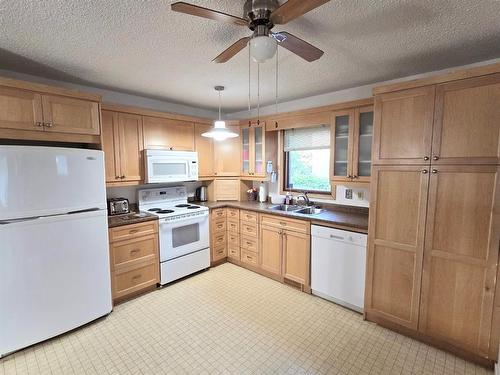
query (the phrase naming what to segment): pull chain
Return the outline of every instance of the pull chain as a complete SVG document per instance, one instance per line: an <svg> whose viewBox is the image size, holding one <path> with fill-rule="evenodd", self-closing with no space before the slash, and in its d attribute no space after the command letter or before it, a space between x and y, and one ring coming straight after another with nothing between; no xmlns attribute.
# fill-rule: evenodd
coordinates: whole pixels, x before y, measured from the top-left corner
<svg viewBox="0 0 500 375"><path fill-rule="evenodd" d="M258 118L257 123L259 126L260 122L260 63L257 63L257 116Z"/></svg>
<svg viewBox="0 0 500 375"><path fill-rule="evenodd" d="M251 116L251 55L250 46L249 44L248 53L248 106L249 116Z"/></svg>
<svg viewBox="0 0 500 375"><path fill-rule="evenodd" d="M275 112L277 115L278 111L278 95L279 77L279 73L278 54L279 48L277 48L276 52L276 56L275 75Z"/></svg>

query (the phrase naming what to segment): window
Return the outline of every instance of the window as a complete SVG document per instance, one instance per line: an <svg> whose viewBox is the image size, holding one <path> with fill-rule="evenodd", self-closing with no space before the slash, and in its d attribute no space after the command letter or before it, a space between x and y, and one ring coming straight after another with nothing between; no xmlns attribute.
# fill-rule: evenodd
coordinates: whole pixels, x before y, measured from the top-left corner
<svg viewBox="0 0 500 375"><path fill-rule="evenodd" d="M284 172L284 190L316 192L317 193L331 193L329 166L330 166L330 127L325 125L320 127L292 129L284 131L284 141L283 145L285 174Z"/></svg>

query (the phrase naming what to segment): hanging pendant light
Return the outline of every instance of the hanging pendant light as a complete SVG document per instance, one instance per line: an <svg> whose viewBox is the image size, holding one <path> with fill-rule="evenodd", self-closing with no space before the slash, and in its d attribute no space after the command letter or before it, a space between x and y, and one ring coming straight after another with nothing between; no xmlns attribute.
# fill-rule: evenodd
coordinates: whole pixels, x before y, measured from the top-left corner
<svg viewBox="0 0 500 375"><path fill-rule="evenodd" d="M212 138L217 141L221 141L225 140L229 138L234 138L239 136L239 134L232 131L226 128L225 122L221 118L221 93L224 89L224 86L215 86L215 90L219 93L219 116L218 120L214 122L214 127L208 132L202 134L203 137Z"/></svg>

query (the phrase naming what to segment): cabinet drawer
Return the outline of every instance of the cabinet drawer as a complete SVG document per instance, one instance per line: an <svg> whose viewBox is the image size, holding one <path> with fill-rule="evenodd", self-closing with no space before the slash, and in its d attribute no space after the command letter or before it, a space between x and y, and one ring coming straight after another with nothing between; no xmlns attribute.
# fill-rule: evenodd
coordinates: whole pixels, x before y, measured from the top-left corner
<svg viewBox="0 0 500 375"><path fill-rule="evenodd" d="M152 263L147 263L135 269L130 269L124 272L118 273L114 273L113 279L113 298L119 298L159 282L159 267L157 261Z"/></svg>
<svg viewBox="0 0 500 375"><path fill-rule="evenodd" d="M307 221L290 219L286 218L286 219L279 216L261 215L260 222L261 226L268 226L281 228L297 232L309 234L310 232L310 223Z"/></svg>
<svg viewBox="0 0 500 375"><path fill-rule="evenodd" d="M214 233L225 232L226 230L226 219L224 218L220 218L212 221L212 229Z"/></svg>
<svg viewBox="0 0 500 375"><path fill-rule="evenodd" d="M258 236L258 224L256 223L250 223L242 222L240 226L240 230L242 235L244 235L257 238Z"/></svg>
<svg viewBox="0 0 500 375"><path fill-rule="evenodd" d="M241 221L257 223L258 221L258 213L250 211L241 210L240 213L240 219Z"/></svg>
<svg viewBox="0 0 500 375"><path fill-rule="evenodd" d="M258 264L258 257L257 253L252 252L244 249L241 249L241 262L255 266L259 265Z"/></svg>
<svg viewBox="0 0 500 375"><path fill-rule="evenodd" d="M113 243L110 247L111 253L111 261L113 268L124 266L128 266L132 263L145 260L151 260L157 257L158 251L158 239L156 234L147 236Z"/></svg>
<svg viewBox="0 0 500 375"><path fill-rule="evenodd" d="M141 223L112 228L109 231L109 241L112 242L130 239L158 233L158 220Z"/></svg>
<svg viewBox="0 0 500 375"><path fill-rule="evenodd" d="M221 218L226 217L226 209L224 208L218 208L220 209L216 209L212 210L211 217L213 219Z"/></svg>
<svg viewBox="0 0 500 375"><path fill-rule="evenodd" d="M233 233L228 233L227 236L227 242L228 246L232 246L239 247L240 245L240 239L239 234Z"/></svg>
<svg viewBox="0 0 500 375"><path fill-rule="evenodd" d="M212 237L212 245L213 247L220 246L226 246L226 233L224 232L222 233L214 233Z"/></svg>
<svg viewBox="0 0 500 375"><path fill-rule="evenodd" d="M212 261L217 261L226 257L227 256L225 243L224 245L216 246L213 247L212 254Z"/></svg>
<svg viewBox="0 0 500 375"><path fill-rule="evenodd" d="M238 233L240 232L240 224L238 220L228 218L227 221L227 229L229 232Z"/></svg>
<svg viewBox="0 0 500 375"><path fill-rule="evenodd" d="M230 219L228 218L239 220L240 214L240 210L235 208L227 208L227 218Z"/></svg>
<svg viewBox="0 0 500 375"><path fill-rule="evenodd" d="M240 246L245 249L254 252L258 252L258 239L250 237L242 236L241 239Z"/></svg>
<svg viewBox="0 0 500 375"><path fill-rule="evenodd" d="M239 246L235 247L229 246L228 249L228 257L233 259L240 260L240 250Z"/></svg>

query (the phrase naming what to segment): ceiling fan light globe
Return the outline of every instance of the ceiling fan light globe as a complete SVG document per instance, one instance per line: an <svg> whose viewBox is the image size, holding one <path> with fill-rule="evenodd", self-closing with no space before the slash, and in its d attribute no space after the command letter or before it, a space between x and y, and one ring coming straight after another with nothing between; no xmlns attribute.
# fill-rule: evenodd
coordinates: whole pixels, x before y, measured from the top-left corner
<svg viewBox="0 0 500 375"><path fill-rule="evenodd" d="M249 43L250 43L250 53L252 58L255 62L260 63L264 62L270 59L275 55L277 48L277 42L274 38L267 36L258 36L251 39Z"/></svg>

